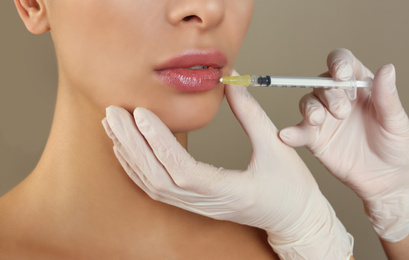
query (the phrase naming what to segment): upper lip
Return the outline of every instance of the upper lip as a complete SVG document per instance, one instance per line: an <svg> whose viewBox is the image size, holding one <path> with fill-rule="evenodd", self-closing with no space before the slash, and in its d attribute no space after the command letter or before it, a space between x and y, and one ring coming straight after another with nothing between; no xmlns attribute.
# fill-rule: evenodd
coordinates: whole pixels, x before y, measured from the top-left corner
<svg viewBox="0 0 409 260"><path fill-rule="evenodd" d="M204 51L198 50L192 50L180 54L175 57L168 60L163 63L155 68L156 71L176 69L185 69L197 66L203 66L215 69L221 69L226 66L227 62L227 56L222 52L218 50L208 50Z"/></svg>

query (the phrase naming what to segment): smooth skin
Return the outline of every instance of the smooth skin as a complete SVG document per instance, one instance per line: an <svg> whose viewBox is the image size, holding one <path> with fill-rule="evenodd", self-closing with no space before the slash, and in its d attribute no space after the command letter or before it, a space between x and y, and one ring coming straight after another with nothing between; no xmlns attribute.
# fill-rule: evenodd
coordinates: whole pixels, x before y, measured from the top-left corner
<svg viewBox="0 0 409 260"><path fill-rule="evenodd" d="M224 90L222 86L208 92L189 94L177 92L155 79L153 71L154 67L186 50L216 48L224 52L230 61L222 73L229 74L250 22L253 6L253 0L230 0L157 0L153 1L135 0L15 0L18 11L28 30L35 34L51 32L57 54L59 74L58 93L54 119L48 142L42 157L34 171L19 185L0 199L0 259L256 259L265 260L278 259L268 244L265 232L251 227L210 219L173 207L152 200L136 186L126 174L115 157L110 139L105 133L101 121L105 116L105 107L116 105L131 111L136 107L143 106L153 111L159 116L186 147L186 132L207 124L214 116L224 95Z"/></svg>

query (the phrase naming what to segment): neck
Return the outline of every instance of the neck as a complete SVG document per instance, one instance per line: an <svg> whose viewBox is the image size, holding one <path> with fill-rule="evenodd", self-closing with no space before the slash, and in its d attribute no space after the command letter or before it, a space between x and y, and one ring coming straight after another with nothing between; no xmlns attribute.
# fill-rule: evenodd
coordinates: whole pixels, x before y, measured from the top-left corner
<svg viewBox="0 0 409 260"><path fill-rule="evenodd" d="M56 109L53 124L47 146L41 159L33 174L34 179L41 180L42 190L49 191L53 194L55 204L53 208L56 212L61 210L58 205L64 208L63 212L68 216L74 213L77 218L95 216L112 216L112 219L126 215L133 216L132 211L138 211L142 207L146 209L152 208L159 203L152 200L136 186L123 170L116 158L112 149L113 144L106 134L101 122L105 115L105 111L96 109L79 96L74 96L60 88L58 95ZM187 134L175 134L176 138L186 147L187 141ZM69 205L74 206L70 210Z"/></svg>
<svg viewBox="0 0 409 260"><path fill-rule="evenodd" d="M58 95L53 124L48 142L42 158L37 168L40 170L51 168L53 172L50 174L62 173L77 176L81 178L96 175L99 180L107 179L110 181L114 180L119 175L124 173L112 150L113 143L108 137L105 132L101 122L105 115L105 109L97 109L79 95L73 95L61 87ZM175 136L182 146L187 147L187 133L176 133Z"/></svg>
<svg viewBox="0 0 409 260"><path fill-rule="evenodd" d="M15 223L5 233L8 241L12 235L19 242L23 236L29 248L40 248L45 252L61 252L61 255L70 255L72 259L105 259L113 256L125 259L152 259L152 252L159 255L154 259L163 259L170 255L180 259L191 259L201 255L203 259L214 258L214 252L218 259L273 259L263 231L225 221L218 221L185 211L153 200L137 187L123 170L116 158L112 149L113 143L106 135L101 122L105 115L104 111L97 110L78 96L71 96L60 87L53 125L47 145L39 164L31 175L7 196L10 203L5 207L9 221L4 223ZM186 146L186 134L175 135ZM212 251L203 251L203 248L212 248Z"/></svg>

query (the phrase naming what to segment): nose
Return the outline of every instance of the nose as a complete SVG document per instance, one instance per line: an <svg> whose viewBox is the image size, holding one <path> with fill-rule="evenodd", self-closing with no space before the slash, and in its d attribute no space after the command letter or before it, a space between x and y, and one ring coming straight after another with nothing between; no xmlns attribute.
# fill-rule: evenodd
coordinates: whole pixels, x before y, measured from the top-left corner
<svg viewBox="0 0 409 260"><path fill-rule="evenodd" d="M215 27L220 24L223 20L225 16L225 0L174 0L169 2L167 13L167 19L170 24L174 26L187 25L195 26L203 30L207 30Z"/></svg>

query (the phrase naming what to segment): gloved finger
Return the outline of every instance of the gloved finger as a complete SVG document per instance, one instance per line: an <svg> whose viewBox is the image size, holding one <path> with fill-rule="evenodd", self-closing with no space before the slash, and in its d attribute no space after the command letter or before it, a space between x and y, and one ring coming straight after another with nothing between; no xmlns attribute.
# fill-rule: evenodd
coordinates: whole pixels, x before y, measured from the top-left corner
<svg viewBox="0 0 409 260"><path fill-rule="evenodd" d="M369 69L364 66L362 62L355 57L352 52L346 49L340 48L341 49L336 49L329 54L327 59L327 63L329 71L333 78L340 80L352 80L350 79L359 80L364 80L368 78L373 78L373 73ZM369 88L358 88L355 94L363 99L368 97L370 94ZM352 91L356 91L354 90L347 90L347 92Z"/></svg>
<svg viewBox="0 0 409 260"><path fill-rule="evenodd" d="M369 77L373 78L373 73L363 65L361 61L356 58L351 51L343 48L339 48L332 51L328 56L327 61L327 65L330 73L334 79L342 81L351 79L353 76L358 80L363 80Z"/></svg>
<svg viewBox="0 0 409 260"><path fill-rule="evenodd" d="M123 154L125 150L114 147L115 154L122 166L125 170L130 178L151 198L155 200L187 210L199 214L213 218L212 213L207 205L215 205L210 209L214 209L217 207L217 203L214 198L209 196L207 197L197 193L182 189L174 184L170 185L163 185L164 182L158 182L154 180L151 183L151 172L142 172L134 165L133 162L126 158L127 156ZM166 179L166 173L162 172L162 176ZM220 205L221 209L226 205ZM221 200L220 203L224 203Z"/></svg>
<svg viewBox="0 0 409 260"><path fill-rule="evenodd" d="M137 128L130 113L124 109L112 106L107 109L107 122L113 134L114 134L118 141L115 145L117 150L120 151L122 156L133 169L136 174L145 182L149 176L150 183L154 185L156 190L168 190L175 185L170 177L162 165L157 159L155 155ZM144 174L149 175L148 177Z"/></svg>
<svg viewBox="0 0 409 260"><path fill-rule="evenodd" d="M340 48L341 49L336 49L329 54L327 60L327 65L329 70L329 74L335 79L341 81L349 80L353 78L357 80L362 80L373 76L372 72L363 65L362 62L355 57L352 52L346 49ZM338 119L345 119L350 113L352 108L351 103L345 91L341 90L333 89L328 90L324 89L316 89L314 92L319 99L320 99L331 114ZM359 89L358 91L360 96L369 95L366 90Z"/></svg>
<svg viewBox="0 0 409 260"><path fill-rule="evenodd" d="M105 118L102 120L102 124L104 128L106 133L111 140L113 141L114 145L120 144L118 140L110 127L108 123L107 118Z"/></svg>
<svg viewBox="0 0 409 260"><path fill-rule="evenodd" d="M378 70L375 76L373 83L372 95L373 101L377 115L381 125L390 133L398 135L402 134L402 131L407 131L406 129L408 118L404 110L397 91L396 84L396 74L394 66L391 64L382 67Z"/></svg>
<svg viewBox="0 0 409 260"><path fill-rule="evenodd" d="M156 186L150 182L149 177L143 174L142 175L140 170L134 170L138 168L130 161L126 159L127 155L123 155L124 150L119 149L114 146L114 152L117 158L121 165L128 175L137 186L145 192L148 196L154 200L160 201L164 203L188 210L196 213L200 213L203 215L208 215L208 213L203 210L201 211L197 211L193 210L193 204L199 201L196 194L183 194L179 193L175 195L173 192L175 190L168 187L160 187ZM203 201L203 198L200 198L200 201ZM200 205L198 208L200 209Z"/></svg>
<svg viewBox="0 0 409 260"><path fill-rule="evenodd" d="M279 135L282 141L289 146L293 147L310 146L314 143L317 136L317 132L314 127L322 125L324 121L326 116L326 110L324 106L313 93L309 93L302 98L299 105L301 114L303 115L303 121L296 126L288 127L280 131Z"/></svg>
<svg viewBox="0 0 409 260"><path fill-rule="evenodd" d="M321 102L313 93L309 93L302 97L299 103L299 108L302 115L303 116L303 120L310 125L315 126L321 125L324 122L326 114L326 110L324 106Z"/></svg>
<svg viewBox="0 0 409 260"><path fill-rule="evenodd" d="M140 163L138 156L140 154L145 154L152 155L152 152L139 132L135 125L132 117L130 113L124 109L119 107L111 106L106 109L106 121L109 127L108 132L110 131L110 135L117 139L115 145L120 145L124 147L132 158L136 161L138 165L142 165L142 160Z"/></svg>
<svg viewBox="0 0 409 260"><path fill-rule="evenodd" d="M347 118L351 112L352 108L351 102L348 97L345 91L340 89L315 89L314 92L315 96L319 99L326 108L330 114L336 118L341 120Z"/></svg>
<svg viewBox="0 0 409 260"><path fill-rule="evenodd" d="M144 172L131 160L124 149L121 149L114 145L114 151L117 158L123 168L135 184L139 187L148 195L153 199L165 202L165 197L167 201L168 200L179 201L178 197L181 197L181 192L177 191L178 188L171 181L171 185L162 185L166 182L161 181L159 182L157 181L151 182L152 177L151 172ZM167 173L162 172L162 178L168 178ZM189 198L195 197L191 195L186 197ZM184 201L189 203L189 200Z"/></svg>
<svg viewBox="0 0 409 260"><path fill-rule="evenodd" d="M142 176L141 177L137 174L138 170L135 169L135 166L130 166L127 159L123 156L120 150L119 150L115 145L113 149L116 156L122 167L133 182L148 195L153 199L157 199L156 195L149 191L152 189L148 188L150 184L148 180Z"/></svg>
<svg viewBox="0 0 409 260"><path fill-rule="evenodd" d="M226 85L225 90L226 98L233 113L240 123L251 141L253 148L253 153L259 153L257 152L265 153L266 144L269 148L274 143L280 143L278 136L278 130L268 117L264 111L257 102L246 89L246 87L238 86Z"/></svg>
<svg viewBox="0 0 409 260"><path fill-rule="evenodd" d="M323 89L314 89L313 93L333 116L338 119L345 119L350 113L352 109L351 102L349 99L345 90L339 89ZM327 72L320 75L320 77L331 77L331 73Z"/></svg>
<svg viewBox="0 0 409 260"><path fill-rule="evenodd" d="M210 194L214 194L214 190L228 181L225 180L228 176L223 169L219 169L210 165L198 162L181 146L171 132L157 116L147 109L141 108L137 108L134 112L134 118L138 128L145 138L153 150L155 155L169 174L175 184L183 190L196 192L203 195ZM216 177L220 182L213 182Z"/></svg>
<svg viewBox="0 0 409 260"><path fill-rule="evenodd" d="M280 131L279 135L282 141L287 145L291 147L300 147L302 146L311 147L316 140L317 136L317 131L315 131L316 126L312 126L306 123L307 122L303 122L296 126L294 126L288 127Z"/></svg>

